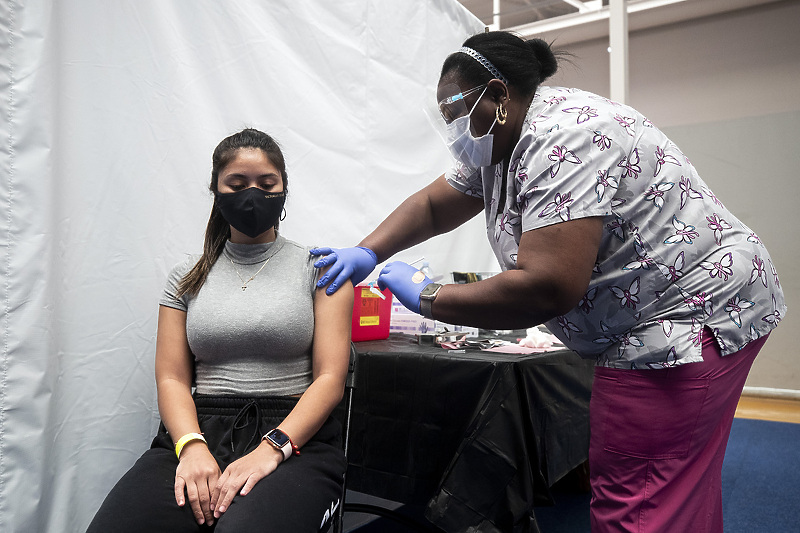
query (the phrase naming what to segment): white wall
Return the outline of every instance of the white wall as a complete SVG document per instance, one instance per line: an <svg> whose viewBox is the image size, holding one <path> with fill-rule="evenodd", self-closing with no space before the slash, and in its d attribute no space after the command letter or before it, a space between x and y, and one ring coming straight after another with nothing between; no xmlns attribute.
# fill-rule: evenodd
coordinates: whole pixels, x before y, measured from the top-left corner
<svg viewBox="0 0 800 533"><path fill-rule="evenodd" d="M793 336L800 328L800 240L796 235L800 222L800 210L796 204L800 196L800 46L800 2L788 1L630 33L629 43L630 71L630 103L661 128L680 146L721 200L764 240L777 267L789 310L786 317L773 333L754 366L746 385L800 390L800 354ZM608 43L606 38L566 45L575 65L566 64L548 83L552 85L577 86L608 97L609 78Z"/></svg>

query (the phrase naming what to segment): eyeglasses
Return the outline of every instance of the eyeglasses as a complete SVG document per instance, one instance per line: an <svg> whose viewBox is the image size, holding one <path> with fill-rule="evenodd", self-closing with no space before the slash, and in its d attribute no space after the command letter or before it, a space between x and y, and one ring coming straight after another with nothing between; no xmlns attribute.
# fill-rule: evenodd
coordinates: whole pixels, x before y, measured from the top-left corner
<svg viewBox="0 0 800 533"><path fill-rule="evenodd" d="M447 124L458 118L467 114L468 110L465 101L464 102L465 97L478 91L486 87L488 84L483 84L466 91L460 92L440 100L438 104L440 114Z"/></svg>

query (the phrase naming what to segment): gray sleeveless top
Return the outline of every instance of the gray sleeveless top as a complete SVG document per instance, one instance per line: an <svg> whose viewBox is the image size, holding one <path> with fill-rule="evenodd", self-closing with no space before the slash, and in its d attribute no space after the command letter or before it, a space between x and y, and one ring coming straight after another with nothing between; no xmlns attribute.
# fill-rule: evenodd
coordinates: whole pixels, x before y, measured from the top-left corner
<svg viewBox="0 0 800 533"><path fill-rule="evenodd" d="M303 393L312 381L311 351L314 327L313 301L317 271L313 266L314 258L308 254L310 249L279 236L274 243L251 245L226 243L224 251L212 268L205 283L198 294L176 297L178 283L200 258L193 256L175 266L170 272L160 304L187 312L187 342L195 359L196 393L206 395L259 396L264 395L284 396ZM243 283L255 274L254 278L242 289Z"/></svg>

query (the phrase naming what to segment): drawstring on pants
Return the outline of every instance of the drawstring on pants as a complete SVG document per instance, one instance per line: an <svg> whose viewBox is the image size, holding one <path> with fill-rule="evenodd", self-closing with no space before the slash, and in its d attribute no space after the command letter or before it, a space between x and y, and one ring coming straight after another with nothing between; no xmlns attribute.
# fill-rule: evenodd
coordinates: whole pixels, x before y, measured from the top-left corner
<svg viewBox="0 0 800 533"><path fill-rule="evenodd" d="M261 408L258 402L254 400L250 400L239 412L234 419L230 442L231 452L236 452L234 436L238 430L243 430L252 424L251 411L255 410L255 422L254 429L243 450L247 450L255 440L261 440Z"/></svg>

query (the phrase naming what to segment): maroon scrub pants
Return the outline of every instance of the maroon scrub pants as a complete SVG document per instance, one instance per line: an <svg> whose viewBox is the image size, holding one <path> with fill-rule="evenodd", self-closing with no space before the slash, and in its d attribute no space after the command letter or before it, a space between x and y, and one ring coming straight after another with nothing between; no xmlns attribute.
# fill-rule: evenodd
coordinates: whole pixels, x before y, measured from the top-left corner
<svg viewBox="0 0 800 533"><path fill-rule="evenodd" d="M708 330L703 331L702 361L660 370L623 370L600 367L596 369L590 406L591 441L589 454L592 494L590 510L592 532L663 532L722 533L721 469L734 414L750 368L767 336L751 342L738 352L722 357L717 343Z"/></svg>

